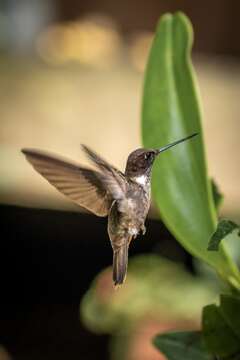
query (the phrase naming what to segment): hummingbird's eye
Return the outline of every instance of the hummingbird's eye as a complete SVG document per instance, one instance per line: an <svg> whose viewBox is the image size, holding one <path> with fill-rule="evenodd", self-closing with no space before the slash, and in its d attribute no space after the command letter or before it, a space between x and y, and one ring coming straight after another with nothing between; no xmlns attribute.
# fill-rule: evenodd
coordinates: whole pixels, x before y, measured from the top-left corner
<svg viewBox="0 0 240 360"><path fill-rule="evenodd" d="M153 156L154 155L150 152L149 152L145 154L144 157L145 160L152 160Z"/></svg>

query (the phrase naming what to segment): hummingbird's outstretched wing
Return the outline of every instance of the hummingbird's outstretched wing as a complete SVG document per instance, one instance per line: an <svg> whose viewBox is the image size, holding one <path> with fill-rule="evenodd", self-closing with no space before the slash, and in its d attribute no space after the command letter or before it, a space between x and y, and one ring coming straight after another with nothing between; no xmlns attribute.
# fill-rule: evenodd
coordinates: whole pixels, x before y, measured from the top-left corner
<svg viewBox="0 0 240 360"><path fill-rule="evenodd" d="M113 200L103 184L101 177L99 172L88 169L68 161L44 152L42 151L30 149L23 149L22 151L25 155L27 159L35 169L38 172L51 184L74 202L99 216L107 216Z"/></svg>
<svg viewBox="0 0 240 360"><path fill-rule="evenodd" d="M125 199L128 183L123 173L110 164L105 160L88 147L86 145L82 145L83 150L87 155L90 160L98 167L101 172L100 177L106 189L111 195L114 200L121 200Z"/></svg>

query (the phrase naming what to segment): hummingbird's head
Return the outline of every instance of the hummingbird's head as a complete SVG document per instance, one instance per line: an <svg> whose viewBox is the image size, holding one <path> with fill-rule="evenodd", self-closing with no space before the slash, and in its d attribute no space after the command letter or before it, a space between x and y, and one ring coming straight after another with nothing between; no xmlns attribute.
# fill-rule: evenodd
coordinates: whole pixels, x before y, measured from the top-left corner
<svg viewBox="0 0 240 360"><path fill-rule="evenodd" d="M125 171L126 175L132 178L136 178L144 175L149 175L154 161L157 154L157 151L153 149L148 149L140 148L130 153L129 157L128 157Z"/></svg>
<svg viewBox="0 0 240 360"><path fill-rule="evenodd" d="M161 153L176 145L189 139L197 135L195 132L194 134L176 141L158 149L147 149L141 148L134 151L128 156L125 172L125 174L131 178L138 179L142 182L146 182L146 180L150 178L151 171L153 163L157 156Z"/></svg>

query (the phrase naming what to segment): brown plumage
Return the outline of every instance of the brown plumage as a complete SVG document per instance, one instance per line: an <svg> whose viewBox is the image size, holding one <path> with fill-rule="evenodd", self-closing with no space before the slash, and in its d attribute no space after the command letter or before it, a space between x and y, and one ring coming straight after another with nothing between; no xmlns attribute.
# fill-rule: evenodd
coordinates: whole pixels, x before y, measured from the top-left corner
<svg viewBox="0 0 240 360"><path fill-rule="evenodd" d="M22 151L35 170L41 174L46 180L62 193L77 204L85 208L96 215L101 216L108 216L108 232L113 250L113 281L116 286L121 285L124 281L126 277L128 260L128 248L131 240L137 236L140 231L145 232L145 228L144 224L150 205L150 180L152 165L157 155L171 147L196 135L193 135L175 142L162 148L157 150L151 149L138 149L131 153L128 158L124 174L109 163L85 145L82 146L83 150L99 170L94 170L88 169L58 156L47 153L40 150L30 149L23 149Z"/></svg>

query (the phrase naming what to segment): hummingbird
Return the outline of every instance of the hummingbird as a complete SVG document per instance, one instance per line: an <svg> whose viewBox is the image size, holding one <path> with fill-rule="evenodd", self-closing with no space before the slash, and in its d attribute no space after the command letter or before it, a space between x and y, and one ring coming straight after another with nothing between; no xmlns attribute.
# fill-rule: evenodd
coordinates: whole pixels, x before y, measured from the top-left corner
<svg viewBox="0 0 240 360"><path fill-rule="evenodd" d="M96 170L89 169L73 162L41 150L33 149L23 149L21 150L35 170L39 173L53 186L72 201L96 215L102 217L108 216L108 233L113 251L113 281L116 288L125 281L127 271L128 259L128 251L131 240L136 238L139 233L145 234L146 230L144 223L150 207L151 195L151 173L153 164L158 155L174 146L192 138L198 134L195 133L191 135L171 143L158 149L150 149L140 148L130 153L128 157L124 173L113 166L86 145L82 145L82 149L90 160L94 163Z"/></svg>

